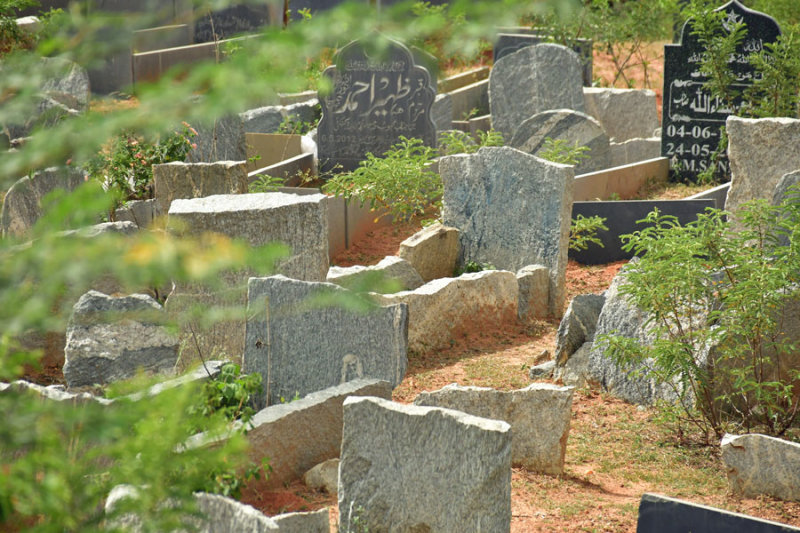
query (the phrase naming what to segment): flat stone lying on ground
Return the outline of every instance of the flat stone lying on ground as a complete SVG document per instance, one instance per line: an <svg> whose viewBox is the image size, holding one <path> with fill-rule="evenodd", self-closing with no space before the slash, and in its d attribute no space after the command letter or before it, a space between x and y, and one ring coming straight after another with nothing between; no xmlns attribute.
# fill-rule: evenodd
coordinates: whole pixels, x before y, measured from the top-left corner
<svg viewBox="0 0 800 533"><path fill-rule="evenodd" d="M563 472L565 453L570 424L573 388L541 383L532 384L525 388L506 392L484 387L462 386L451 384L437 391L420 393L414 401L415 405L452 409L485 418L504 421L510 424L512 432L512 464L532 471L558 475Z"/></svg>
<svg viewBox="0 0 800 533"><path fill-rule="evenodd" d="M745 497L756 497L763 494L784 500L800 501L800 444L760 434L734 435L727 434L721 442L721 457L726 466L729 484L732 491Z"/></svg>
<svg viewBox="0 0 800 533"><path fill-rule="evenodd" d="M519 289L518 298L518 316L522 321L526 320L540 318L545 318L549 313L549 305L550 273L547 267L540 265L528 265L519 270L516 275Z"/></svg>
<svg viewBox="0 0 800 533"><path fill-rule="evenodd" d="M601 170L611 167L611 160L608 136L600 123L592 117L584 113L567 109L557 109L540 112L523 121L516 130L508 145L533 155L540 155L547 147L547 139L565 141L569 147L585 147L589 149L582 154L584 158L577 163L574 170L575 174L582 174Z"/></svg>
<svg viewBox="0 0 800 533"><path fill-rule="evenodd" d="M435 223L425 228L403 241L399 246L398 256L409 262L426 283L432 280L452 276L455 270L459 251L459 238L457 229L445 226L440 223Z"/></svg>
<svg viewBox="0 0 800 533"><path fill-rule="evenodd" d="M785 174L800 169L800 151L787 149L788 146L796 146L800 141L800 120L788 118L749 119L730 116L726 122L726 129L729 141L727 153L730 161L731 183L726 202L726 209L735 215L742 207L745 202L759 198L771 200L773 192L781 177Z"/></svg>
<svg viewBox="0 0 800 533"><path fill-rule="evenodd" d="M511 515L511 429L505 422L480 418L453 410L405 405L370 397L352 397L345 400L339 487L340 531L353 531L358 526L370 531L509 531Z"/></svg>
<svg viewBox="0 0 800 533"><path fill-rule="evenodd" d="M140 294L115 298L96 291L90 291L81 297L75 305L68 325L65 352L64 376L68 387L90 386L96 384L104 384L134 376L139 368L149 372L167 373L172 371L178 354L178 339L161 324L164 315L162 307L148 295Z"/></svg>
<svg viewBox="0 0 800 533"><path fill-rule="evenodd" d="M198 198L215 195L228 194L243 194L248 192L248 181L246 161L220 161L213 163L192 163L176 162L154 165L153 171L154 194L160 213L167 213L173 200L182 199Z"/></svg>
<svg viewBox="0 0 800 533"><path fill-rule="evenodd" d="M348 396L373 396L390 399L392 386L386 381L359 379L310 394L298 400L270 406L258 412L251 420L252 428L245 435L250 444L249 453L252 460L259 464L264 457L269 459L271 471L265 482L266 488L281 487L286 483L302 478L307 471L322 462L339 457L342 434L342 404Z"/></svg>
<svg viewBox="0 0 800 533"><path fill-rule="evenodd" d="M511 140L520 124L531 116L544 111L555 109L570 109L583 112L585 108L582 86L582 65L579 56L569 48L554 44L541 44L523 48L498 60L492 68L489 79L489 101L492 119L492 127L503 135L507 143Z"/></svg>
<svg viewBox="0 0 800 533"><path fill-rule="evenodd" d="M470 262L492 265L496 268L515 271L527 265L538 264L550 269L549 313L559 317L563 312L569 231L571 220L574 173L571 166L549 162L510 147L499 147L483 147L475 153L442 157L439 165L444 187L442 215L442 223L459 229L460 250L459 264L464 265ZM542 46L524 48L513 55Z"/></svg>
<svg viewBox="0 0 800 533"><path fill-rule="evenodd" d="M600 122L611 141L619 143L632 139L651 137L654 130L659 127L656 94L653 90L583 87L586 113Z"/></svg>
<svg viewBox="0 0 800 533"><path fill-rule="evenodd" d="M4 198L0 215L0 235L21 237L28 233L35 223L43 215L41 202L45 196L55 190L60 189L70 192L86 181L82 170L71 167L52 167L22 178L13 184L6 194Z"/></svg>
<svg viewBox="0 0 800 533"><path fill-rule="evenodd" d="M369 308L370 302L355 293L332 284L299 281L280 276L249 279L246 345L243 367L245 372L259 372L264 382L264 396L258 403L274 404L333 386L358 378L384 379L396 387L404 377L407 364L408 309L404 304ZM360 302L361 309L343 307L348 300L352 304Z"/></svg>
<svg viewBox="0 0 800 533"><path fill-rule="evenodd" d="M278 527L280 533L330 533L330 525L329 510L325 508L317 511L309 512L301 512L285 513L271 517L273 521Z"/></svg>
<svg viewBox="0 0 800 533"><path fill-rule="evenodd" d="M326 281L343 287L352 289L361 287L363 289L375 290L365 286L371 282L392 282L397 285L397 290L413 290L423 285L424 281L408 261L396 256L387 256L376 265L366 266L359 265L348 267L331 266L329 269ZM386 292L381 289L374 292Z"/></svg>
<svg viewBox="0 0 800 533"><path fill-rule="evenodd" d="M381 305L404 304L408 305L408 350L421 353L447 346L457 333L471 330L479 320L482 328L515 321L517 316L518 285L514 274L506 271L491 270L465 274L456 278L443 278L432 281L415 290L383 295L373 294L374 299Z"/></svg>

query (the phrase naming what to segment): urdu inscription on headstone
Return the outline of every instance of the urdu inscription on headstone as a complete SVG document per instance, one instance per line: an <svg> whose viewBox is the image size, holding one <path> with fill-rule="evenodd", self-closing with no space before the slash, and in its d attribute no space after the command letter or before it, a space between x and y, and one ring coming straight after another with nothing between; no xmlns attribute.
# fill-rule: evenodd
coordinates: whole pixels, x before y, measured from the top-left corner
<svg viewBox="0 0 800 533"><path fill-rule="evenodd" d="M661 155L670 158L673 171L672 179L694 181L699 173L710 167L712 154L717 148L720 137L720 129L728 116L736 113L738 108L730 109L718 98L712 96L702 85L708 78L699 71L704 52L697 36L692 35L691 19L684 24L680 44L665 44L664 90L663 94ZM727 13L722 25L728 32L731 23L742 22L746 25L744 39L728 62L737 79L734 88L741 91L748 87L756 74L748 56L763 49L765 44L776 41L781 32L775 20L767 15L747 8L737 1L733 0L716 9ZM718 162L718 173L729 173L728 158L723 156Z"/></svg>
<svg viewBox="0 0 800 533"><path fill-rule="evenodd" d="M409 49L401 43L389 41L385 49L372 53L358 40L347 45L338 54L334 65L323 72L332 82L333 90L327 96L319 95L323 114L318 127L318 152L322 171L331 171L337 164L345 171L355 169L369 151L377 156L383 155L392 145L398 143L400 136L419 138L427 145L435 147L436 132L430 113L435 97L431 84L429 71L416 64Z"/></svg>

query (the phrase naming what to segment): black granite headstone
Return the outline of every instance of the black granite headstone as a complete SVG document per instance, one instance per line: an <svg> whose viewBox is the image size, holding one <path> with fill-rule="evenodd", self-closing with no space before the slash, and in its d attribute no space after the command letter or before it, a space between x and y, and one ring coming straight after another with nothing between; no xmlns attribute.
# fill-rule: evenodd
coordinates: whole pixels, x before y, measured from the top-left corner
<svg viewBox="0 0 800 533"><path fill-rule="evenodd" d="M738 109L729 109L702 87L707 78L698 71L705 50L693 34L690 20L684 24L680 44L665 44L664 87L663 91L661 155L671 159L672 180L694 181L698 173L707 169L712 163L710 157L719 144L720 130L728 116L735 113ZM746 23L746 37L728 61L738 80L733 86L741 90L752 84L755 73L749 61L749 54L763 50L764 44L774 42L781 33L775 20L767 15L748 9L736 0L732 0L718 9L727 13L723 27L730 21ZM729 171L727 158L723 158L718 165L718 172L725 174Z"/></svg>
<svg viewBox="0 0 800 533"><path fill-rule="evenodd" d="M195 21L194 38L194 43L202 43L231 38L239 34L256 31L269 23L269 15L266 5L259 5L252 3L240 3L206 14Z"/></svg>
<svg viewBox="0 0 800 533"><path fill-rule="evenodd" d="M380 52L368 53L363 44L355 40L343 48L336 56L335 65L325 70L324 75L331 79L333 90L326 96L320 95L322 115L318 128L318 157L323 171L333 170L337 165L344 171L354 170L369 152L379 157L398 141L400 136L419 138L428 146L435 146L435 128L430 112L435 96L428 71L414 62L412 54L407 47L392 40Z"/></svg>
<svg viewBox="0 0 800 533"><path fill-rule="evenodd" d="M793 533L800 532L798 528L745 515L653 494L645 493L641 499L636 533L731 533L735 532L758 533Z"/></svg>
<svg viewBox="0 0 800 533"><path fill-rule="evenodd" d="M493 60L495 64L501 58L517 51L525 47L548 42L547 36L538 32L534 29L523 29L515 29L513 33L498 33L493 48ZM583 68L582 74L584 87L592 87L593 68L592 59L593 41L588 39L577 39L571 47L579 56L582 62Z"/></svg>
<svg viewBox="0 0 800 533"><path fill-rule="evenodd" d="M580 214L587 218L595 215L605 218L607 231L598 231L597 236L602 243L602 247L590 243L588 250L579 251L569 250L568 257L582 264L604 264L633 257L633 253L623 251L620 236L640 230L647 226L636 222L645 218L654 208L658 208L661 214L675 216L682 225L697 220L697 215L704 212L706 208L712 208L716 206L713 199L706 200L648 200L626 201L590 201L573 203L572 218L576 218Z"/></svg>

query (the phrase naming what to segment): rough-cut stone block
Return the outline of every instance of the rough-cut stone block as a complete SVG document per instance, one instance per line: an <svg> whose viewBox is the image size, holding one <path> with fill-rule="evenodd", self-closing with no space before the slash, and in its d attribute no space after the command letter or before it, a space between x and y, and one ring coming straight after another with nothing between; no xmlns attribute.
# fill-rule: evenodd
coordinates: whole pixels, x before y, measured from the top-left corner
<svg viewBox="0 0 800 533"><path fill-rule="evenodd" d="M527 265L540 264L550 269L550 313L558 317L563 313L569 232L571 220L574 173L571 166L548 162L510 147L483 147L474 154L443 157L438 163L444 186L442 223L459 229L460 248L459 263L464 264L471 261L491 264L498 268L515 271ZM524 49L514 55L543 46L538 45Z"/></svg>
<svg viewBox="0 0 800 533"><path fill-rule="evenodd" d="M529 470L551 474L563 473L564 459L570 423L573 388L541 383L530 385L522 389L506 392L484 387L462 386L451 384L437 391L420 393L414 401L415 405L452 409L485 418L506 421L512 428L512 464L524 467Z"/></svg>
<svg viewBox="0 0 800 533"><path fill-rule="evenodd" d="M547 267L540 265L528 265L519 270L516 275L518 284L518 317L522 320L526 320L534 318L543 318L547 316L549 312L550 273Z"/></svg>
<svg viewBox="0 0 800 533"><path fill-rule="evenodd" d="M574 174L581 174L598 171L610 167L609 139L601 124L595 119L584 113L566 109L557 109L538 113L525 120L519 126L516 130L508 145L533 155L538 155L545 147L547 138L566 141L571 146L580 146L590 148L583 155L587 156L575 166Z"/></svg>
<svg viewBox="0 0 800 533"><path fill-rule="evenodd" d="M735 215L745 202L759 198L770 200L774 190L780 179L785 174L800 169L800 151L788 148L800 144L800 120L787 118L748 119L731 116L725 121L728 138L728 152L731 174L731 183L726 202L726 208Z"/></svg>
<svg viewBox="0 0 800 533"><path fill-rule="evenodd" d="M555 368L555 361L552 360L530 367L528 374L530 380L537 380L550 379L553 375Z"/></svg>
<svg viewBox="0 0 800 533"><path fill-rule="evenodd" d="M431 117L434 123L437 133L452 129L453 111L453 102L451 96L447 94L438 94L435 99L431 109Z"/></svg>
<svg viewBox="0 0 800 533"><path fill-rule="evenodd" d="M158 323L163 314L161 306L149 296L142 294L116 298L94 291L90 291L81 297L74 307L67 331L67 340L65 351L64 377L69 387L75 387L106 383L131 377L141 368L147 371L164 373L171 371L177 358L179 340Z"/></svg>
<svg viewBox="0 0 800 533"><path fill-rule="evenodd" d="M734 435L727 434L721 442L721 455L727 469L728 481L733 492L749 498L764 494L780 499L800 501L800 444L760 434Z"/></svg>
<svg viewBox="0 0 800 533"><path fill-rule="evenodd" d="M321 490L330 494L336 494L338 491L338 480L339 458L327 460L317 465L304 474L303 478L304 482L307 486L316 490Z"/></svg>
<svg viewBox="0 0 800 533"><path fill-rule="evenodd" d="M330 525L329 510L326 508L313 512L305 512L285 513L271 517L272 521L278 526L280 533L330 533Z"/></svg>
<svg viewBox="0 0 800 533"><path fill-rule="evenodd" d="M249 110L240 114L244 124L245 132L250 133L277 133L281 124L290 121L296 124L305 123L312 123L319 118L318 106L319 102L315 97L307 101L286 105L261 107Z"/></svg>
<svg viewBox="0 0 800 533"><path fill-rule="evenodd" d="M653 363L650 359L638 363L633 367L622 367L605 355L604 346L600 343L593 343L589 356L587 383L598 384L613 395L635 404L652 405L658 400L678 401L673 388L667 384L659 383L645 375ZM623 269L614 279L610 287L605 293L605 302L598 318L595 336L610 334L633 338L646 345L653 344L653 332L645 326L648 316L641 310L635 307L621 292L621 286L626 283L625 272Z"/></svg>
<svg viewBox="0 0 800 533"><path fill-rule="evenodd" d="M508 423L485 419L447 409L403 405L375 398L352 398L345 400L339 492L340 531L353 531L357 523L370 531L434 532L477 531L506 532L510 530L511 432Z"/></svg>
<svg viewBox="0 0 800 533"><path fill-rule="evenodd" d="M360 378L384 379L396 387L404 377L407 364L408 311L405 304L354 310L341 305L349 297L351 304L357 295L333 284L297 281L279 275L266 278L250 278L248 286L248 317L246 331L246 345L243 366L246 372L261 372L268 404L278 403L281 398L289 399Z"/></svg>
<svg viewBox="0 0 800 533"><path fill-rule="evenodd" d="M57 189L62 189L68 192L72 191L86 180L83 171L72 167L64 168L53 167L36 173L30 177L25 177L15 182L5 195L0 216L0 234L7 236L11 235L19 237L25 235L42 215L42 199L51 192Z"/></svg>
<svg viewBox="0 0 800 533"><path fill-rule="evenodd" d="M591 374L589 368L589 355L592 350L593 342L587 341L570 356L562 366L555 366L553 373L553 378L560 381L567 386L572 386L577 388L585 386Z"/></svg>
<svg viewBox="0 0 800 533"><path fill-rule="evenodd" d="M730 533L735 532L758 533L799 533L800 529L782 524L724 510L654 494L644 494L640 502L637 527L637 533Z"/></svg>
<svg viewBox="0 0 800 533"><path fill-rule="evenodd" d="M248 179L245 161L221 161L214 163L189 163L175 162L157 165L153 165L154 195L159 207L160 212L167 213L173 200L197 198L214 195L233 194L243 194L248 192Z"/></svg>
<svg viewBox="0 0 800 533"><path fill-rule="evenodd" d="M252 428L245 434L250 444L249 453L252 460L259 462L264 458L269 458L271 472L265 484L269 487L282 487L283 483L299 479L311 468L322 462L339 457L343 425L342 404L347 396L374 396L391 399L391 385L385 381L358 379L314 393L289 403L273 405L258 412L251 420Z"/></svg>
<svg viewBox="0 0 800 533"><path fill-rule="evenodd" d="M661 146L661 141L660 137L650 137L646 138L636 138L627 140L619 143L613 142L609 143L610 158L610 167L617 167L654 159L660 157Z"/></svg>
<svg viewBox="0 0 800 533"><path fill-rule="evenodd" d="M408 350L421 353L446 346L456 333L471 330L479 322L481 328L516 320L518 289L515 275L507 271L483 271L463 275L457 278L444 278L432 281L413 291L405 291L389 295L372 295L382 305L405 303L408 307Z"/></svg>
<svg viewBox="0 0 800 533"><path fill-rule="evenodd" d="M368 282L370 278L378 273L382 275L384 280L391 280L397 283L400 290L413 290L423 285L424 281L409 262L397 256L387 256L375 265L365 267L358 265L350 267L339 267L333 266L328 270L327 281L346 288L354 288Z"/></svg>
<svg viewBox="0 0 800 533"><path fill-rule="evenodd" d="M240 115L232 115L217 119L212 124L201 124L194 126L198 134L193 140L196 146L188 155L187 161L195 163L204 162L231 161L245 161L247 157L244 123Z"/></svg>
<svg viewBox="0 0 800 533"><path fill-rule="evenodd" d="M452 276L455 270L459 249L458 229L443 226L440 222L424 228L400 244L398 255L410 263L422 278L426 282L441 278Z"/></svg>
<svg viewBox="0 0 800 533"><path fill-rule="evenodd" d="M115 210L115 220L122 222L130 222L136 225L137 228L144 229L149 228L157 217L163 214L159 207L156 199L148 199L146 200L138 200L127 202L123 208L119 208Z"/></svg>
<svg viewBox="0 0 800 533"><path fill-rule="evenodd" d="M583 112L585 107L582 86L582 65L579 56L571 50L563 46L554 44L540 44L527 47L503 57L494 64L489 77L489 100L492 118L492 127L503 135L506 141L510 140L521 123L533 115L544 111L556 109L570 109Z"/></svg>
<svg viewBox="0 0 800 533"><path fill-rule="evenodd" d="M594 294L582 294L574 297L561 321L557 333L555 359L559 366L563 366L568 358L584 344L584 342L593 340L597 322L605 301L605 296Z"/></svg>
<svg viewBox="0 0 800 533"><path fill-rule="evenodd" d="M618 143L631 139L651 137L652 133L659 125L657 112L656 93L650 90L584 87L583 91L586 113L597 119L602 125L610 139Z"/></svg>
<svg viewBox="0 0 800 533"><path fill-rule="evenodd" d="M262 246L276 241L285 243L292 248L291 256L278 262L277 271L293 278L312 281L320 281L325 279L328 269L327 197L321 194L299 195L280 193L258 193L241 195L218 195L192 199L174 200L169 210L170 223L180 227L182 233L197 235L207 232L214 232L246 241L253 246Z"/></svg>

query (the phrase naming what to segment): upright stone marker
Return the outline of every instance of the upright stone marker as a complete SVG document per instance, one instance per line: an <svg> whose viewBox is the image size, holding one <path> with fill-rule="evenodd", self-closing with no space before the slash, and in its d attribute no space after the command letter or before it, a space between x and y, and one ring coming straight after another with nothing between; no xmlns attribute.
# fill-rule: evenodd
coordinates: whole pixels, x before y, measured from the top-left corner
<svg viewBox="0 0 800 533"><path fill-rule="evenodd" d="M459 263L463 265L471 261L491 264L500 269L515 271L527 265L540 264L550 269L550 313L560 317L563 311L568 244L572 205L574 174L573 167L550 162L507 146L503 147L484 147L474 154L442 157L439 165L444 187L442 215L442 223L459 229L460 247Z"/></svg>
<svg viewBox="0 0 800 533"><path fill-rule="evenodd" d="M674 171L673 179L684 180L695 180L698 173L709 168L712 163L710 157L718 146L721 128L728 116L736 113L738 106L731 110L702 87L708 78L700 73L700 63L705 52L697 37L692 34L691 19L684 24L680 44L665 44L665 57L662 117L662 156L671 158ZM716 10L727 12L726 20L723 24L727 31L730 22L744 22L746 26L746 36L729 61L737 79L733 86L740 91L751 85L755 72L748 58L749 54L762 50L765 44L776 41L781 32L775 20L764 14L747 8L737 1L733 0ZM718 162L718 172L728 173L729 168L727 157Z"/></svg>
<svg viewBox="0 0 800 533"><path fill-rule="evenodd" d="M400 43L391 40L383 50L372 52L361 42L355 41L347 45L337 55L335 64L323 73L332 81L333 91L325 97L320 95L322 115L318 128L319 161L323 171L332 170L337 164L345 171L355 169L368 152L380 156L399 140L400 136L420 138L426 145L435 147L435 128L430 112L435 96L428 71L423 67L415 64L412 52Z"/></svg>
<svg viewBox="0 0 800 533"><path fill-rule="evenodd" d="M395 387L403 380L407 364L407 344L408 312L405 304L377 307L368 311L347 309L337 300L346 297L355 298L354 294L333 284L297 281L280 275L264 278L250 278L248 286L248 314L245 352L243 365L245 372L261 372L268 404L278 404L281 398L287 400L360 378L386 379Z"/></svg>
<svg viewBox="0 0 800 533"><path fill-rule="evenodd" d="M491 71L489 79L489 101L493 128L503 134L506 141L510 141L519 125L534 114L554 109L569 109L584 112L584 98L582 90L581 63L577 54L564 46L552 44L539 44L523 48L498 60Z"/></svg>
<svg viewBox="0 0 800 533"><path fill-rule="evenodd" d="M548 42L548 35L536 33L532 31L531 33L498 33L493 48L493 62L496 63L499 59L526 47ZM593 80L593 72L592 55L593 41L589 39L576 39L570 48L580 56L582 63L582 73L583 85L591 88Z"/></svg>

